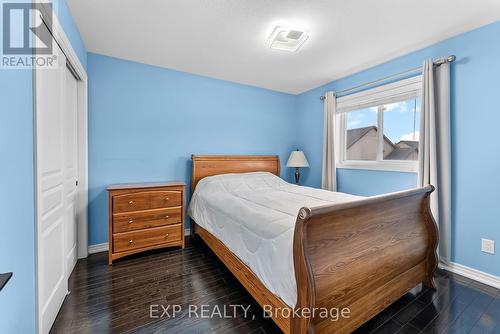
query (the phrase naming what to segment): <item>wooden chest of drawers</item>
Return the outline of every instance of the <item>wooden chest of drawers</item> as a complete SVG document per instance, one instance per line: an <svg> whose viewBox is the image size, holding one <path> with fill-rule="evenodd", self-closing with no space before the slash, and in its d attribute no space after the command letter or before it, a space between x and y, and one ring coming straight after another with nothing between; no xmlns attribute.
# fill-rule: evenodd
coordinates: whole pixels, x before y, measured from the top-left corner
<svg viewBox="0 0 500 334"><path fill-rule="evenodd" d="M109 199L109 265L118 258L148 250L166 247L179 246L184 247L184 212L185 184L181 182L169 182L165 183L152 183L111 185L107 188Z"/></svg>

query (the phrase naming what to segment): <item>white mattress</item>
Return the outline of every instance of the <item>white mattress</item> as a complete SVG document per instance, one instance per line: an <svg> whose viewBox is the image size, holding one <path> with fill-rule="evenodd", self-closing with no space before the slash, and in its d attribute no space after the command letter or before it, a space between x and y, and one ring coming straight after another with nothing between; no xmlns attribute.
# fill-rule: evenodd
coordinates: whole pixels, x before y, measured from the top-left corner
<svg viewBox="0 0 500 334"><path fill-rule="evenodd" d="M289 184L271 173L257 172L255 173L228 174L206 177L199 182L192 197L188 212L195 222L221 241L243 262L249 267L269 290L279 297L289 306L294 307L296 302L296 285L293 262L293 239L294 227L299 209L305 206L310 207L351 201L361 198L356 196Z"/></svg>

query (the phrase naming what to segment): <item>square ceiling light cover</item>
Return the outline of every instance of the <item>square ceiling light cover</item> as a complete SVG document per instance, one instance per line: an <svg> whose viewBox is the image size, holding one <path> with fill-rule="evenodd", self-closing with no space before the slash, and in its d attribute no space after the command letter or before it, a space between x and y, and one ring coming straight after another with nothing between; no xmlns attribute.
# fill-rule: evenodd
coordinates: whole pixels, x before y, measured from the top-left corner
<svg viewBox="0 0 500 334"><path fill-rule="evenodd" d="M277 26L270 35L269 40L269 44L270 48L274 49L287 51L294 52L298 50L301 46L309 37L307 33L302 31Z"/></svg>

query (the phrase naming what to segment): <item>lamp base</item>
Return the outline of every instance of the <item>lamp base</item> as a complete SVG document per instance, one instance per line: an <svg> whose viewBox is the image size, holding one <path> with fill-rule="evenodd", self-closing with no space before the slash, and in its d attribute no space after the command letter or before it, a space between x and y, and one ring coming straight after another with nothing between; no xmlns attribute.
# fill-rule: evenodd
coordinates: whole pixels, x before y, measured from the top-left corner
<svg viewBox="0 0 500 334"><path fill-rule="evenodd" d="M298 166L297 168L296 166L294 175L295 177L295 184L299 185L297 184L299 184L300 176L300 172Z"/></svg>

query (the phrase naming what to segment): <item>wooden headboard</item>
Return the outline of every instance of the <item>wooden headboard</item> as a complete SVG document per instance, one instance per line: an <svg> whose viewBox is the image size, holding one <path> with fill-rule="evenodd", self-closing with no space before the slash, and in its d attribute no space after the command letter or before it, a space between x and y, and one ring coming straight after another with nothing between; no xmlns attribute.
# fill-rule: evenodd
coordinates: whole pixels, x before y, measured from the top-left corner
<svg viewBox="0 0 500 334"><path fill-rule="evenodd" d="M278 156L264 156L214 155L192 155L192 167L191 190L191 196L197 184L202 178L219 174L234 173L256 172L260 171L273 173L278 176L280 175L280 164Z"/></svg>

